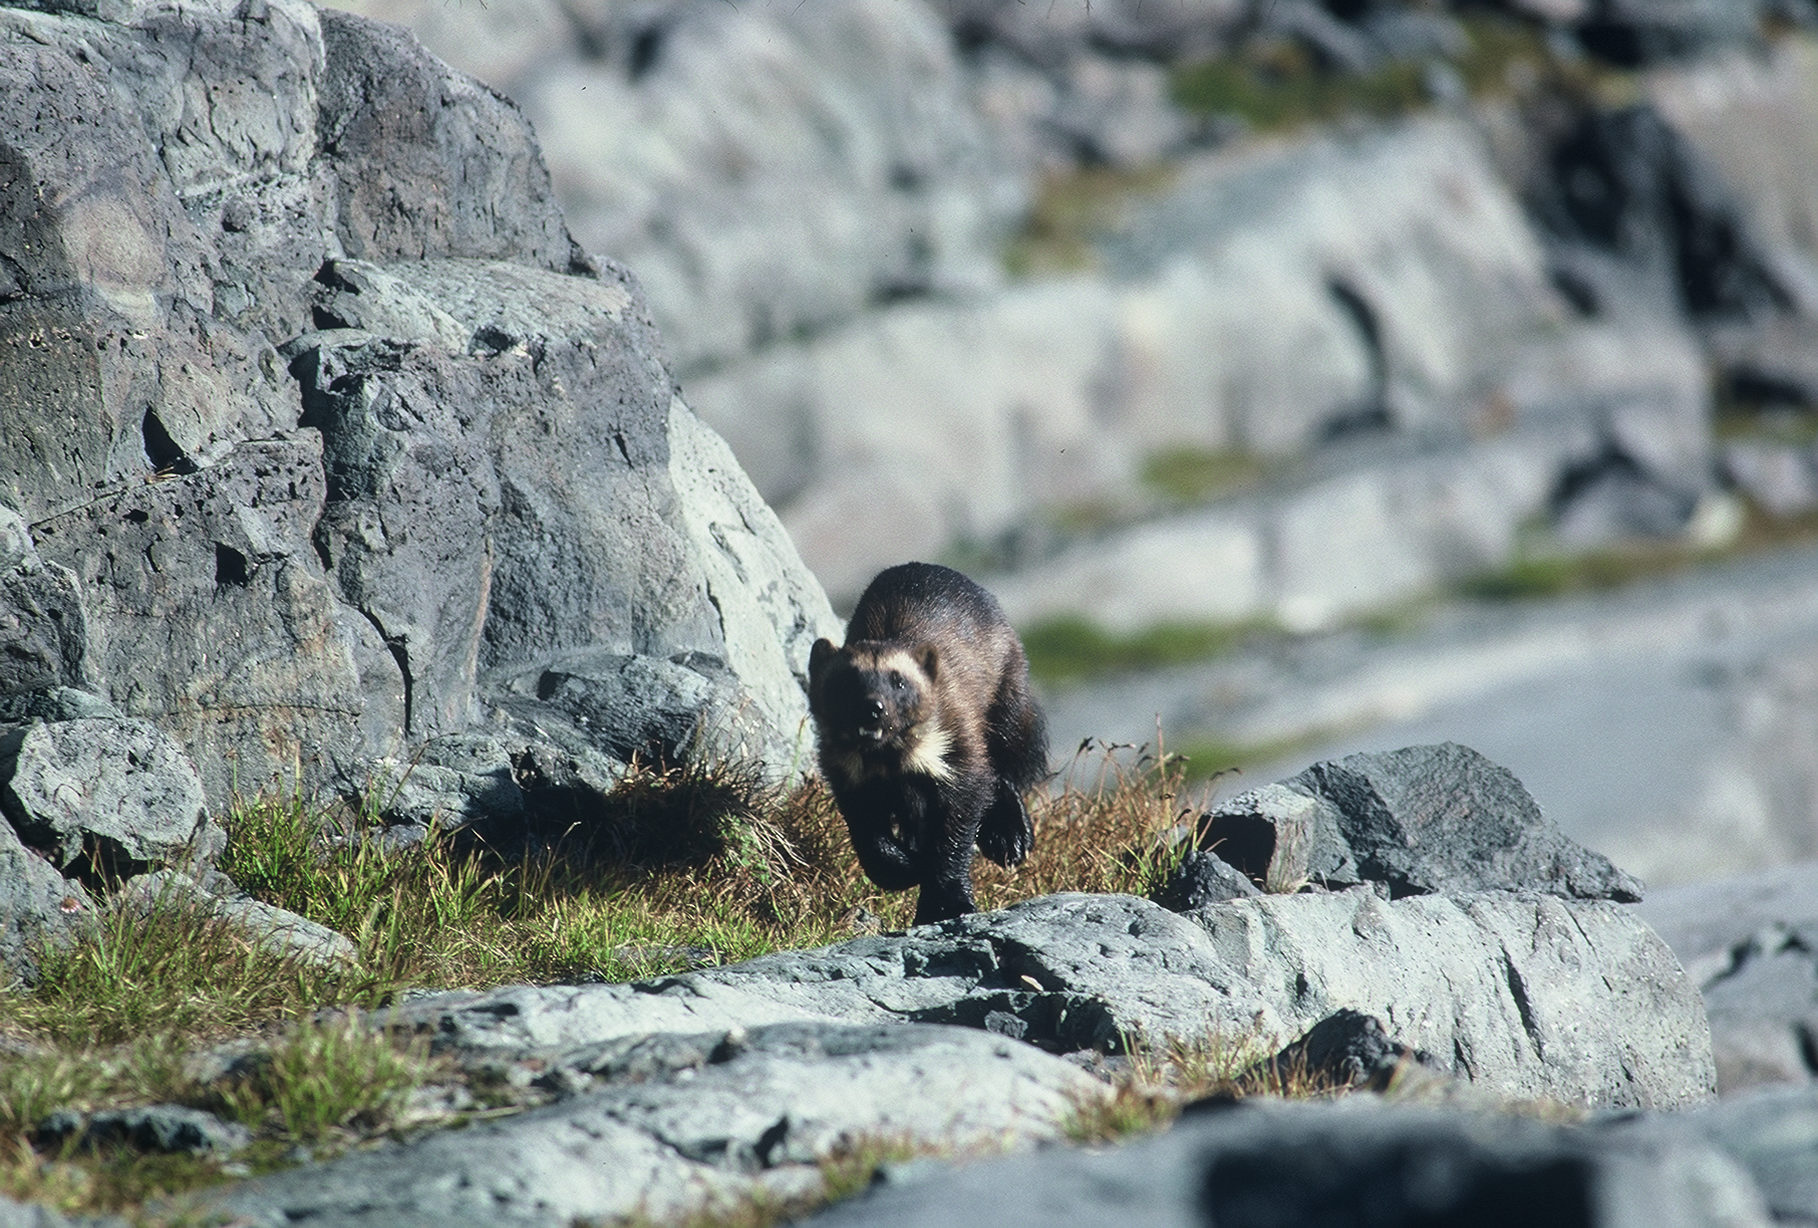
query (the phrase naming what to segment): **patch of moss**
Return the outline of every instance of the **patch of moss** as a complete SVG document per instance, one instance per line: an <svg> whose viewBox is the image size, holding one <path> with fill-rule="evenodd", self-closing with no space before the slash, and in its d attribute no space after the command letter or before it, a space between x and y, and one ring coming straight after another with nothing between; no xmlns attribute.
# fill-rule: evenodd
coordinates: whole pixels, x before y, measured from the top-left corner
<svg viewBox="0 0 1818 1228"><path fill-rule="evenodd" d="M1166 502L1183 505L1200 504L1216 497L1255 486L1268 473L1268 465L1259 457L1246 451L1181 445L1156 451L1144 460L1139 477L1147 491Z"/></svg>
<svg viewBox="0 0 1818 1228"><path fill-rule="evenodd" d="M1133 633L1113 632L1082 616L1064 615L1040 621L1023 630L1022 637L1033 677L1048 683L1067 684L1103 676L1205 660L1221 655L1266 629L1268 624L1257 621L1221 622L1162 622Z"/></svg>
<svg viewBox="0 0 1818 1228"><path fill-rule="evenodd" d="M1087 167L1045 174L1039 182L1026 221L1005 251L1005 268L1014 277L1085 271L1096 267L1094 240L1115 225L1131 201L1160 192L1173 181L1174 171L1168 167L1128 168Z"/></svg>
<svg viewBox="0 0 1818 1228"><path fill-rule="evenodd" d="M1289 131L1352 113L1387 118L1412 111L1426 102L1422 65L1397 60L1365 73L1339 73L1319 68L1301 45L1285 40L1271 40L1254 45L1235 55L1221 56L1177 66L1170 75L1170 94L1177 105L1194 115L1234 117L1262 133Z"/></svg>
<svg viewBox="0 0 1818 1228"><path fill-rule="evenodd" d="M1237 53L1178 65L1170 77L1171 94L1177 105L1195 115L1235 117L1259 132L1289 131L1351 114L1391 119L1427 105L1426 64L1411 60L1391 61L1367 72L1347 73L1321 68L1302 45L1287 39L1258 40ZM1544 83L1575 83L1590 70L1560 61L1548 50L1543 34L1534 25L1492 14L1473 14L1459 20L1467 41L1458 55L1447 62L1472 98L1541 88Z"/></svg>

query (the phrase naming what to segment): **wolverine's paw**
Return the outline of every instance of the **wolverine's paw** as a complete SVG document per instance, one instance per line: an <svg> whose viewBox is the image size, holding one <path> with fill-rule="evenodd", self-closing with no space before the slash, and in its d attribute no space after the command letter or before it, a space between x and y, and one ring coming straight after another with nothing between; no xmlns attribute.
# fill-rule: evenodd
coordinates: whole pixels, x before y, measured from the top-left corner
<svg viewBox="0 0 1818 1228"><path fill-rule="evenodd" d="M1032 849L1034 836L1032 823L1018 793L1006 783L1000 781L993 804L982 817L977 842L980 852L991 861L1007 868L1016 866L1025 860Z"/></svg>

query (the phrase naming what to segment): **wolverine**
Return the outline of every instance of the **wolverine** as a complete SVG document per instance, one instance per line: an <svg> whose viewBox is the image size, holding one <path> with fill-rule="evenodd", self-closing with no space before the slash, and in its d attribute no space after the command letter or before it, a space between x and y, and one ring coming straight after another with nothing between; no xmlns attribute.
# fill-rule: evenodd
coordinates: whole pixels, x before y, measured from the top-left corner
<svg viewBox="0 0 1818 1228"><path fill-rule="evenodd" d="M817 639L809 654L810 708L817 730L820 762L866 875L885 891L920 887L914 921L918 926L975 911L970 871L974 848L1001 866L1016 866L1029 854L1035 836L1021 793L1048 775L1046 722L1031 693L1024 649L994 596L950 567L907 562L879 573L862 593L848 625L844 647Z"/></svg>

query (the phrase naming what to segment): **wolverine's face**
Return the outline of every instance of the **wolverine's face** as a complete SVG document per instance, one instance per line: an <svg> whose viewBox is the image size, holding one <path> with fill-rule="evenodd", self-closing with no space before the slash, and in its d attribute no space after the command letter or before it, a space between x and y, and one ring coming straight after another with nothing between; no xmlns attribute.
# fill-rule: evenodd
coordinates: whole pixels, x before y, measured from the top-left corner
<svg viewBox="0 0 1818 1228"><path fill-rule="evenodd" d="M840 754L858 753L868 760L887 751L899 755L911 750L918 728L930 715L927 666L899 645L860 641L837 650L825 639L816 642L810 659L810 707L824 745Z"/></svg>

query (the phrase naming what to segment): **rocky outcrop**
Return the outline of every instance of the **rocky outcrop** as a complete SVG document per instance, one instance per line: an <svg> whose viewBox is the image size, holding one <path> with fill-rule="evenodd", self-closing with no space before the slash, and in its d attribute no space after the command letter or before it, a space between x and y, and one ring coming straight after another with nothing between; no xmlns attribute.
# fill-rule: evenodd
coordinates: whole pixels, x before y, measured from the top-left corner
<svg viewBox="0 0 1818 1228"><path fill-rule="evenodd" d="M0 626L6 627L0 718L40 721L53 688L80 688L112 701L114 742L154 725L192 756L210 805L269 785L360 789L385 757L401 762L484 729L505 765L597 756L596 781L633 753L750 755L799 768L806 646L832 625L824 597L726 450L679 399L639 289L623 269L584 254L563 225L535 137L514 104L436 61L401 30L287 1L262 6L41 6L0 10L0 212L9 235L0 264ZM51 727L26 738L63 742L104 732ZM28 807L16 777L8 814Z"/></svg>
<svg viewBox="0 0 1818 1228"><path fill-rule="evenodd" d="M1601 856L1574 843L1547 820L1522 784L1508 771L1467 747L1449 743L1317 763L1290 779L1240 794L1200 819L1195 842L1273 891L1292 891L1311 881L1334 890L1369 881L1385 885L1392 896L1540 888L1570 898L1638 901L1642 885Z"/></svg>
<svg viewBox="0 0 1818 1228"><path fill-rule="evenodd" d="M640 269L702 414L725 434L836 599L849 600L882 564L962 548L1011 563L1025 618L1072 612L1106 623L1263 617L1317 629L1507 563L1541 523L1573 550L1639 537L1723 536L1709 509L1721 477L1710 435L1712 368L1746 377L1757 333L1809 315L1818 283L1809 236L1810 188L1782 154L1809 144L1808 42L1763 36L1818 19L1805 3L1439 5L1205 2L1150 13L1143 5L832 4L813 15L671 0L628 14L590 4L541 0L507 30L488 14L391 0L382 9L422 29L432 45L526 103L552 148L556 181L582 234ZM1314 474L1282 465L1279 490L1175 519L1140 478L1153 458L1183 447L1317 460ZM1251 121L1292 127L1271 111L1400 89L1426 117L1255 141L1236 140ZM1069 227L1078 271L1026 280L999 269L1017 228ZM1582 84L1611 64L1648 73L1634 103L1606 108ZM1154 559L1165 552L1232 580L1156 589ZM1182 105L1208 63L1216 70L1206 114ZM1333 555L1388 561L1380 570L1320 567ZM1305 556L1335 530L1346 544ZM816 226L814 259L795 258Z"/></svg>
<svg viewBox="0 0 1818 1228"><path fill-rule="evenodd" d="M707 1033L647 1033L565 1052L540 1077L559 1091L559 1102L512 1119L441 1134L250 1183L208 1204L252 1224L282 1224L303 1216L337 1224L536 1223L641 1215L664 1221L739 1196L797 1197L818 1188L817 1162L833 1159L868 1137L963 1148L1056 1139L1075 1104L1101 1093L1090 1074L1013 1040L966 1029L783 1023Z"/></svg>
<svg viewBox="0 0 1818 1228"><path fill-rule="evenodd" d="M1500 861L1498 889L1387 897L1406 877L1385 858L1356 858L1357 888L1251 895L1178 913L1130 896L1055 895L931 926L637 983L545 986L430 995L392 1009L384 1023L425 1035L457 1066L526 1090L541 1108L460 1131L433 1135L242 1185L214 1197L212 1206L260 1224L310 1216L348 1224L490 1217L508 1223L641 1212L666 1218L720 1198L797 1196L817 1188L816 1169L869 1138L959 1151L1053 1140L1109 1091L1085 1070L1119 1055L1290 1045L1274 1061L1304 1073L1329 1066L1339 1082L1395 1083L1405 1065L1422 1068L1426 1086L1486 1103L1533 1099L1597 1109L1672 1110L1707 1100L1713 1081L1702 1003L1668 950L1623 904L1581 898L1567 842L1545 845L1519 784L1461 748L1441 747L1309 770L1309 778L1371 780L1380 824L1432 840L1425 857L1467 856L1473 837L1434 818L1435 793L1450 791L1439 810L1476 816L1481 842L1538 855ZM1451 1118L1388 1115L1385 1146L1414 1164L1452 1162L1435 1140ZM1363 1110L1292 1120L1333 1145L1376 1156L1377 1119ZM1549 1157L1588 1147L1587 1165L1626 1167L1629 1144L1571 1140L1535 1123L1523 1137ZM1684 1140L1636 1148L1650 1158L1695 1156L1732 1186L1722 1149ZM1528 1166L1527 1151L1488 1146L1457 1161L1492 1175ZM1711 1193L1702 1170L1684 1189ZM1736 1197L1754 1196L1747 1178L1734 1178ZM1093 1203L1080 1198L1064 1213L1085 1215Z"/></svg>

